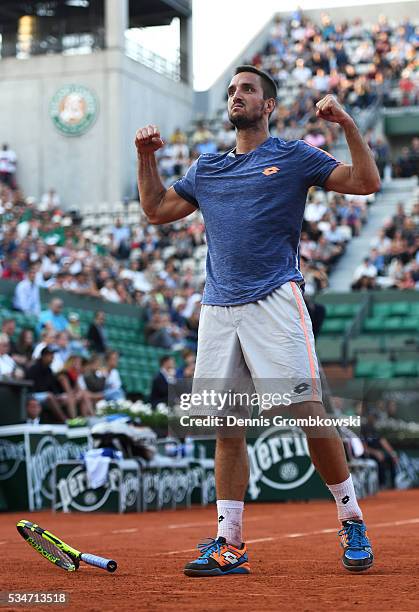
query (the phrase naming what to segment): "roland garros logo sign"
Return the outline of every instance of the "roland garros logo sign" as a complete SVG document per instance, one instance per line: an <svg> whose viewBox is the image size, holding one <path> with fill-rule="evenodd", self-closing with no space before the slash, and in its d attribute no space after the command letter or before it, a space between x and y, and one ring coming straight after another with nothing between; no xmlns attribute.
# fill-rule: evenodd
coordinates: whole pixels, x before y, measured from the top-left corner
<svg viewBox="0 0 419 612"><path fill-rule="evenodd" d="M97 118L98 110L98 102L96 96L87 88L83 86L74 84L64 86L58 90L52 99L50 105L50 116L56 128L62 133L69 136L79 136L85 133L93 124Z"/></svg>
<svg viewBox="0 0 419 612"><path fill-rule="evenodd" d="M250 470L249 487L248 491L251 499L258 499L261 492L261 484L269 488L279 490L289 490L298 488L308 481L316 470L310 459L306 437L298 430L271 427L260 435L253 446L248 444Z"/></svg>

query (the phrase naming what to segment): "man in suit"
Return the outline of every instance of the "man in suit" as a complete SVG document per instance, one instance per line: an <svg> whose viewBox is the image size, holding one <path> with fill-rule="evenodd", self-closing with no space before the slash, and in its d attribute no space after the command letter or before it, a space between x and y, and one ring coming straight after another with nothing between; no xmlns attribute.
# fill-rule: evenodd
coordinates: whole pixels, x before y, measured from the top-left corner
<svg viewBox="0 0 419 612"><path fill-rule="evenodd" d="M98 311L95 316L94 321L91 323L87 333L87 337L89 344L90 351L100 354L104 354L107 349L107 342L106 333L104 328L105 318L105 313L102 311Z"/></svg>
<svg viewBox="0 0 419 612"><path fill-rule="evenodd" d="M168 394L169 384L173 384L176 380L175 375L175 362L172 356L163 356L160 360L160 370L153 380L150 398L150 402L153 409L155 409L159 403L168 404Z"/></svg>

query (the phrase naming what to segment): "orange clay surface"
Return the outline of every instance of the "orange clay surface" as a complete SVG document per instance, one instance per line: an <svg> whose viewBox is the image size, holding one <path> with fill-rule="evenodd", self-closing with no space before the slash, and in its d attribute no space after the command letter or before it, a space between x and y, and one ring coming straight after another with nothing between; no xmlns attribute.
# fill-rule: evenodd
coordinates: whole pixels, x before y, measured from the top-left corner
<svg viewBox="0 0 419 612"><path fill-rule="evenodd" d="M0 514L0 590L69 592L70 604L66 609L86 611L205 611L246 610L253 611L383 611L394 610L399 612L419 609L419 489L403 492L389 491L363 501L362 505L376 557L375 567L362 574L350 574L341 565L334 503L325 501L305 503L270 504L247 504L245 511L245 535L249 549L252 574L201 579L184 577L183 564L196 556L194 549L197 542L215 534L215 507L137 514L54 514L45 511L37 513ZM113 574L82 564L77 572L69 573L55 567L33 550L18 534L14 525L22 517L38 523L78 549L118 560L118 570ZM64 609L56 605L30 607L38 610ZM30 606L1 607L1 610L24 610Z"/></svg>

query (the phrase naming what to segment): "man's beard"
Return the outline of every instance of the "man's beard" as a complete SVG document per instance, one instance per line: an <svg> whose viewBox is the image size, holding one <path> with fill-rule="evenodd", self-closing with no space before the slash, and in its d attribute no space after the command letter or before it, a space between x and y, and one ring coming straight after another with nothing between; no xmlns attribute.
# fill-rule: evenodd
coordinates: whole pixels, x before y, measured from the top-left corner
<svg viewBox="0 0 419 612"><path fill-rule="evenodd" d="M248 129L257 128L263 118L263 113L260 111L258 114L256 110L251 116L247 116L244 114L238 114L232 118L231 111L229 114L229 120L232 125L237 129Z"/></svg>

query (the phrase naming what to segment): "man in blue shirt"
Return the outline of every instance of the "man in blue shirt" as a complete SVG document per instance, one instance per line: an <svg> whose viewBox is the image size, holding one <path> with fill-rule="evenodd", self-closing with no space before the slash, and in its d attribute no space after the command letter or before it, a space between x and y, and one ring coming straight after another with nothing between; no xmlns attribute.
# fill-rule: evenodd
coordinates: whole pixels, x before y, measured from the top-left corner
<svg viewBox="0 0 419 612"><path fill-rule="evenodd" d="M222 381L223 390L227 392L227 381L233 381L234 388L253 388L259 391L285 389L294 416L325 418L310 318L301 295L302 275L299 268L299 240L308 187L315 185L341 193L368 194L379 190L380 180L374 159L352 119L331 94L316 103L316 117L342 125L352 158L352 165L340 163L327 153L300 140L287 142L269 135L269 118L276 105L276 86L270 76L252 66L238 66L228 88L228 109L230 122L236 127L236 148L225 154L202 154L191 166L185 176L167 190L161 182L154 153L163 146L158 127L150 125L137 131L135 142L138 154L138 183L142 207L150 223L162 224L186 217L199 207L204 219L208 246L206 283L200 319L194 389L199 390L204 380ZM245 574L250 572L246 546L242 541L243 500L248 485L249 469L245 436L217 435L216 462L218 537L201 547L201 557L187 564L184 571L188 576L209 576L235 573ZM373 556L341 441L334 427L305 428L312 461L335 498L342 529L343 564L349 571L361 571L373 566ZM194 414L231 415L238 406L206 406L203 401L202 411L196 410Z"/></svg>
<svg viewBox="0 0 419 612"><path fill-rule="evenodd" d="M28 271L27 278L21 281L16 285L13 302L13 307L17 310L21 311L27 314L39 315L41 311L40 292L38 284L36 282L37 266L31 266Z"/></svg>
<svg viewBox="0 0 419 612"><path fill-rule="evenodd" d="M38 323L37 328L37 332L40 333L45 324L51 324L55 331L58 332L69 331L70 324L66 316L62 313L63 307L63 301L59 298L55 298L51 300L49 305L49 309L41 312Z"/></svg>

